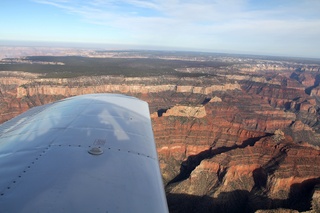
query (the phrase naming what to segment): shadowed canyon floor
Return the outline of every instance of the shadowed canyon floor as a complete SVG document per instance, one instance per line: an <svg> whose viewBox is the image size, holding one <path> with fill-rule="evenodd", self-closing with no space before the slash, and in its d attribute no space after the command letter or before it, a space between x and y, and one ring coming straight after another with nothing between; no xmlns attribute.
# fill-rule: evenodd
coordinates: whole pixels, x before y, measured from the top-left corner
<svg viewBox="0 0 320 213"><path fill-rule="evenodd" d="M285 212L303 211L320 212L320 89L319 85L320 73L320 66L293 62L266 61L262 62L250 61L250 64L228 64L223 67L178 67L177 72L198 74L194 77L170 75L133 77L114 75L66 78L44 78L43 74L7 71L0 72L0 103L1 123L33 107L75 95L106 92L132 95L149 103L155 139L168 201L170 212Z"/></svg>

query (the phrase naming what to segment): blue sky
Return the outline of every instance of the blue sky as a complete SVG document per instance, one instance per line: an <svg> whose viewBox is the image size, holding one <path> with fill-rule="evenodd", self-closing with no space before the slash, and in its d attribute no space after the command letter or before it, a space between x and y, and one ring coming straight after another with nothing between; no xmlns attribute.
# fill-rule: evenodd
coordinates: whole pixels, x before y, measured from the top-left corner
<svg viewBox="0 0 320 213"><path fill-rule="evenodd" d="M114 46L160 49L181 50L194 50L218 52L262 54L311 57L320 58L320 0L147 0L0 0L0 9L1 30L0 35L1 44L5 44L5 41L14 41L65 42L97 44L110 44Z"/></svg>

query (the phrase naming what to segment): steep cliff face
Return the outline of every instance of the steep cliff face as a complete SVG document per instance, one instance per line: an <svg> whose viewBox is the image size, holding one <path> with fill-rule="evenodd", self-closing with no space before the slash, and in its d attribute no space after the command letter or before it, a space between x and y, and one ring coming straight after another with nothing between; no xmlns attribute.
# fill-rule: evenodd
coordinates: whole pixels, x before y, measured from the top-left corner
<svg viewBox="0 0 320 213"><path fill-rule="evenodd" d="M295 121L296 117L294 113L274 109L266 103L263 105L257 104L256 99L247 97L243 91L234 91L232 96L220 94L219 101L210 101L204 105L206 112L206 117L197 118L191 115L183 116L179 111L175 114L171 113L170 116L153 117L153 127L157 143L159 156L161 160L165 183L170 182L177 174L180 170L180 166L189 156L196 155L194 151L189 153L196 145L198 153L205 152L214 147L228 149L235 146L240 146L245 142L249 144L253 143L261 137L274 132L275 130L288 127ZM245 97L250 103L249 105L231 97Z"/></svg>
<svg viewBox="0 0 320 213"><path fill-rule="evenodd" d="M84 77L69 79L45 79L38 75L23 74L20 78L18 73L8 73L0 75L1 123L32 107L75 95L102 92L112 92L132 95L148 102L150 107L153 129L164 182L168 193L169 206L172 212L195 212L199 211L240 212L244 209L249 213L259 209L292 208L298 210L307 210L314 206L318 206L317 197L319 193L316 187L319 183L320 171L318 146L320 142L320 119L317 89L318 75L314 73L298 72L298 77L292 76L294 71L282 70L281 75L274 70L259 73L252 69L254 76L248 77L242 68L241 73L228 73L206 78L180 78L169 76L154 78L133 78L102 76L98 77ZM296 197L300 194L306 195L300 202Z"/></svg>
<svg viewBox="0 0 320 213"><path fill-rule="evenodd" d="M210 94L214 91L222 91L240 89L240 85L238 84L227 83L222 85L216 85L204 87L199 86L169 85L152 85L154 86L140 84L136 85L114 84L108 85L102 85L79 87L57 86L39 85L35 85L31 87L21 86L17 88L17 97L20 98L28 95L32 96L40 94L45 95L56 95L71 96L87 94L108 92L113 93L121 93L126 94L130 93L135 94L139 93L146 94L151 93L166 92L185 93L202 94L206 95Z"/></svg>
<svg viewBox="0 0 320 213"><path fill-rule="evenodd" d="M301 146L293 143L290 138L284 137L279 139L277 135L262 137L262 138L253 144L249 145L245 143L228 148L211 147L204 156L204 152L194 156L190 157L182 164L181 173L184 173L190 165L196 161L201 162L179 182L171 182L167 187L172 196L175 194L191 194L199 197L198 199L213 210L218 211L224 208L224 212L253 212L259 209L289 208L304 211L311 209L311 201L315 200L314 187L320 183L320 171L319 166L314 163L320 160L320 151L314 148ZM182 195L181 199L177 199L170 206L176 205L176 202L181 202L181 205L189 205ZM213 198L208 201L208 197Z"/></svg>

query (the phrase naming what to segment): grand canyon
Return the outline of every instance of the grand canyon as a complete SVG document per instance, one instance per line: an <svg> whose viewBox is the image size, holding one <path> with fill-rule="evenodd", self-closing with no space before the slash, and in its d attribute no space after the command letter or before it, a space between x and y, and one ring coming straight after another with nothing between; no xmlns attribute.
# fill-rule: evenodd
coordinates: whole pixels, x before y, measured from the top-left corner
<svg viewBox="0 0 320 213"><path fill-rule="evenodd" d="M58 50L45 57L44 51L30 52L13 57L14 54L2 55L0 62L0 124L31 108L72 96L93 93L118 93L130 95L148 102L163 180L170 212L320 212L320 60L278 57L176 52L118 51Z"/></svg>

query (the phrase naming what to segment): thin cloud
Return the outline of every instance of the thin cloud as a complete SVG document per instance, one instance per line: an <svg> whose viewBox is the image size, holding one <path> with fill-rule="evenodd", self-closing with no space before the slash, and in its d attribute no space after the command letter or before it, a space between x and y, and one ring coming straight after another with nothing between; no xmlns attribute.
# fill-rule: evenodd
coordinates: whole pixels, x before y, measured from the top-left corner
<svg viewBox="0 0 320 213"><path fill-rule="evenodd" d="M250 0L187 0L183 1L177 0L152 0L148 1L142 0L103 0L85 1L63 0L34 0L34 2L50 5L61 9L67 13L77 15L84 21L92 24L106 26L113 29L117 29L126 33L128 37L136 40L145 44L167 42L169 45L176 44L183 46L186 42L190 46L197 46L206 47L211 44L214 46L220 42L222 45L228 43L228 38L231 43L235 41L244 42L262 42L272 40L272 42L283 42L287 37L289 42L300 42L304 38L314 39L315 44L319 44L319 40L315 38L320 35L320 27L318 11L320 4L318 0L294 1L270 1L271 5L265 8L261 5L250 5Z"/></svg>
<svg viewBox="0 0 320 213"><path fill-rule="evenodd" d="M267 10L252 10L248 9L248 2L245 0L222 0L208 1L204 0L200 1L191 0L187 1L169 0L154 0L150 1L136 0L121 0L117 1L109 0L80 1L68 0L34 0L35 2L49 5L57 7L67 12L82 16L82 18L87 19L87 21L91 21L109 24L109 19L115 20L125 18L129 21L133 18L135 19L144 18L150 22L154 21L154 18L170 21L186 22L197 23L203 21L214 24L218 22L229 21L235 21L239 19L243 19L255 21L258 20L266 20L275 17L279 19L287 19L284 16L292 14L298 14L296 10L304 11L302 15L315 11L313 4L319 5L316 1L308 1L299 7L289 7L285 10L281 5ZM145 11L150 11L149 15L145 16L143 12L139 13L135 12L136 9L141 9ZM296 18L302 18L301 15Z"/></svg>

